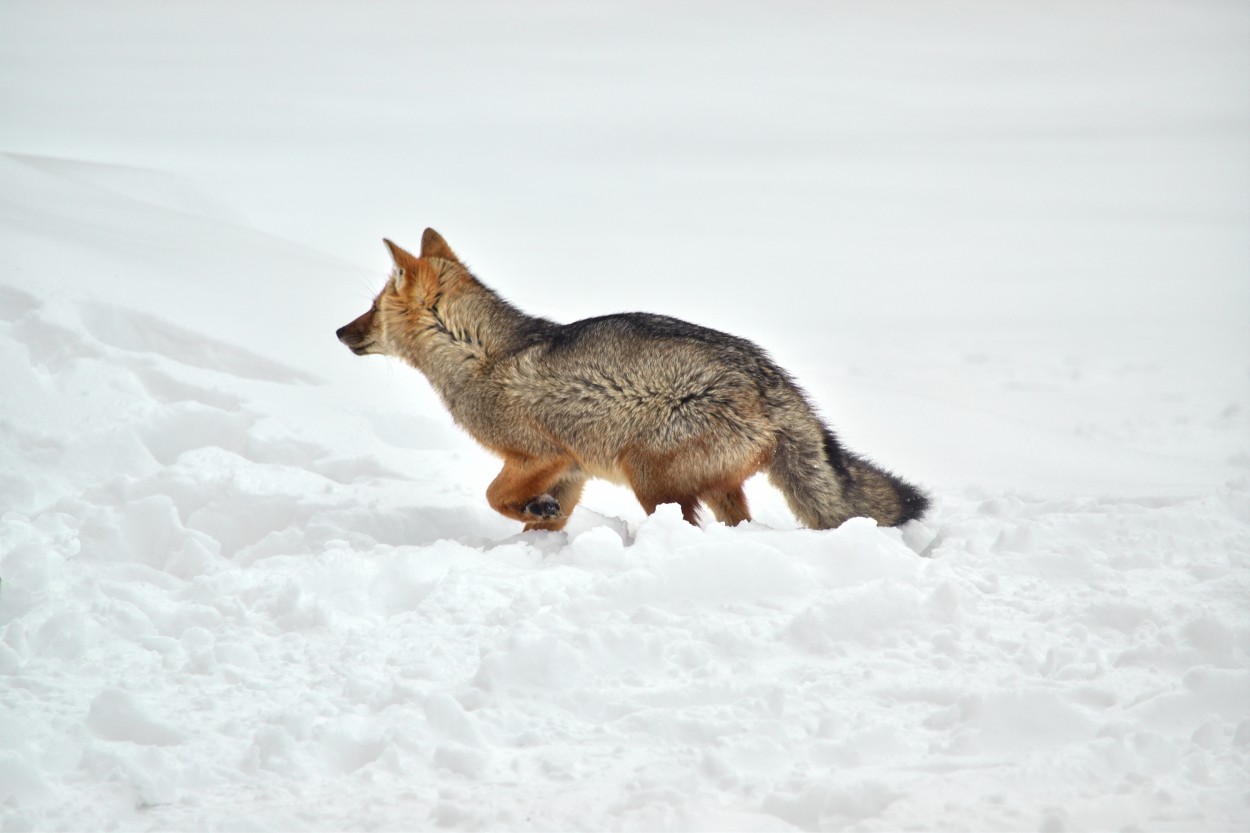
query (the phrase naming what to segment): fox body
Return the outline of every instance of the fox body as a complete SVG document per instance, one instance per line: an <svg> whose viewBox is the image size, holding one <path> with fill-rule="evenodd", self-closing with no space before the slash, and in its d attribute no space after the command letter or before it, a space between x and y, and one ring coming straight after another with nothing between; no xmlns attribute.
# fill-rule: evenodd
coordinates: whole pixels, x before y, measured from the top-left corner
<svg viewBox="0 0 1250 833"><path fill-rule="evenodd" d="M532 529L562 529L590 476L628 485L649 514L662 503L679 503L684 517L693 524L700 503L729 526L750 519L742 483L753 474L764 470L803 525L831 529L851 517L867 515L883 525L896 525L921 516L929 502L919 490L844 449L816 414L795 382L752 342L673 318L641 313L609 315L562 325L520 312L471 275L442 237L427 228L418 257L387 241L395 269L368 311L337 331L338 339L359 355L382 354L401 358L425 374L457 423L505 463L486 493L492 508Z"/></svg>

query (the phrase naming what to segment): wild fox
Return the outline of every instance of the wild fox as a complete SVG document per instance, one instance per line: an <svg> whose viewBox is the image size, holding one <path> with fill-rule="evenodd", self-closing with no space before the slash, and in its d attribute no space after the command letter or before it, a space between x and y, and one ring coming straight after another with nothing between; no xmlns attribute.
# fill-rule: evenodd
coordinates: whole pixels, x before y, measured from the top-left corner
<svg viewBox="0 0 1250 833"><path fill-rule="evenodd" d="M425 229L418 258L386 240L395 264L392 274L368 311L337 331L338 339L358 355L381 354L401 358L425 374L457 423L505 463L486 493L490 506L507 517L525 522L525 529L560 530L566 523L590 476L628 485L649 514L662 503L678 503L685 519L693 524L701 502L728 526L750 519L742 482L764 470L803 525L830 529L855 516L869 516L882 525L897 525L923 515L929 500L916 488L844 449L815 413L795 381L749 341L669 317L642 313L607 315L563 325L522 313L476 279L437 232Z"/></svg>

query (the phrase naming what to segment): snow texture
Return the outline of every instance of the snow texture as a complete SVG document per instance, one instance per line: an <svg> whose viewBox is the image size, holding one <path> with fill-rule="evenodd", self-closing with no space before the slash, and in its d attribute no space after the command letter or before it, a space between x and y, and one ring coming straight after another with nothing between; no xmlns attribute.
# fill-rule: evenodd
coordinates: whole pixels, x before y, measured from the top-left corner
<svg viewBox="0 0 1250 833"><path fill-rule="evenodd" d="M1250 824L1250 16L1244 3L639 4L625 3L78 3L8 0L0 40L0 830L1245 830ZM685 525L672 505L647 518L626 490L594 483L565 533L522 533L483 499L496 463L457 430L415 370L345 351L333 331L363 311L389 269L381 236L415 247L425 224L438 228L481 277L527 311L563 320L635 308L674 315L757 340L802 381L847 445L923 484L935 498L929 517L897 531L858 518L833 531L802 531L766 482L747 484L756 520L739 528Z"/></svg>

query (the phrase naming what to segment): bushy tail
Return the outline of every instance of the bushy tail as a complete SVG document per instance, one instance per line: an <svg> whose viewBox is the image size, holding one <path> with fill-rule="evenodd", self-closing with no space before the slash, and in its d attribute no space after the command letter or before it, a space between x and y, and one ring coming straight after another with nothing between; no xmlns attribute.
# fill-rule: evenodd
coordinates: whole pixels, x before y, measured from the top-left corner
<svg viewBox="0 0 1250 833"><path fill-rule="evenodd" d="M797 419L791 419L782 427L768 471L770 481L783 493L792 511L805 526L818 529L835 528L851 517L872 517L881 526L895 526L920 517L928 508L929 500L920 490L892 474L843 449L833 434L810 411Z"/></svg>

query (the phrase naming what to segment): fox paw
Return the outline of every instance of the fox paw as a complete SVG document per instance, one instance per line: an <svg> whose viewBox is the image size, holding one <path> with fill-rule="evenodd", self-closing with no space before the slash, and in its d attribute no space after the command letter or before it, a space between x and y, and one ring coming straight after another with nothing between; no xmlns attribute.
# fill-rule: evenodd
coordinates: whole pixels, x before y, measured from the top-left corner
<svg viewBox="0 0 1250 833"><path fill-rule="evenodd" d="M540 519L548 519L561 517L561 506L555 498L548 494L543 494L529 501L522 509L522 513Z"/></svg>

